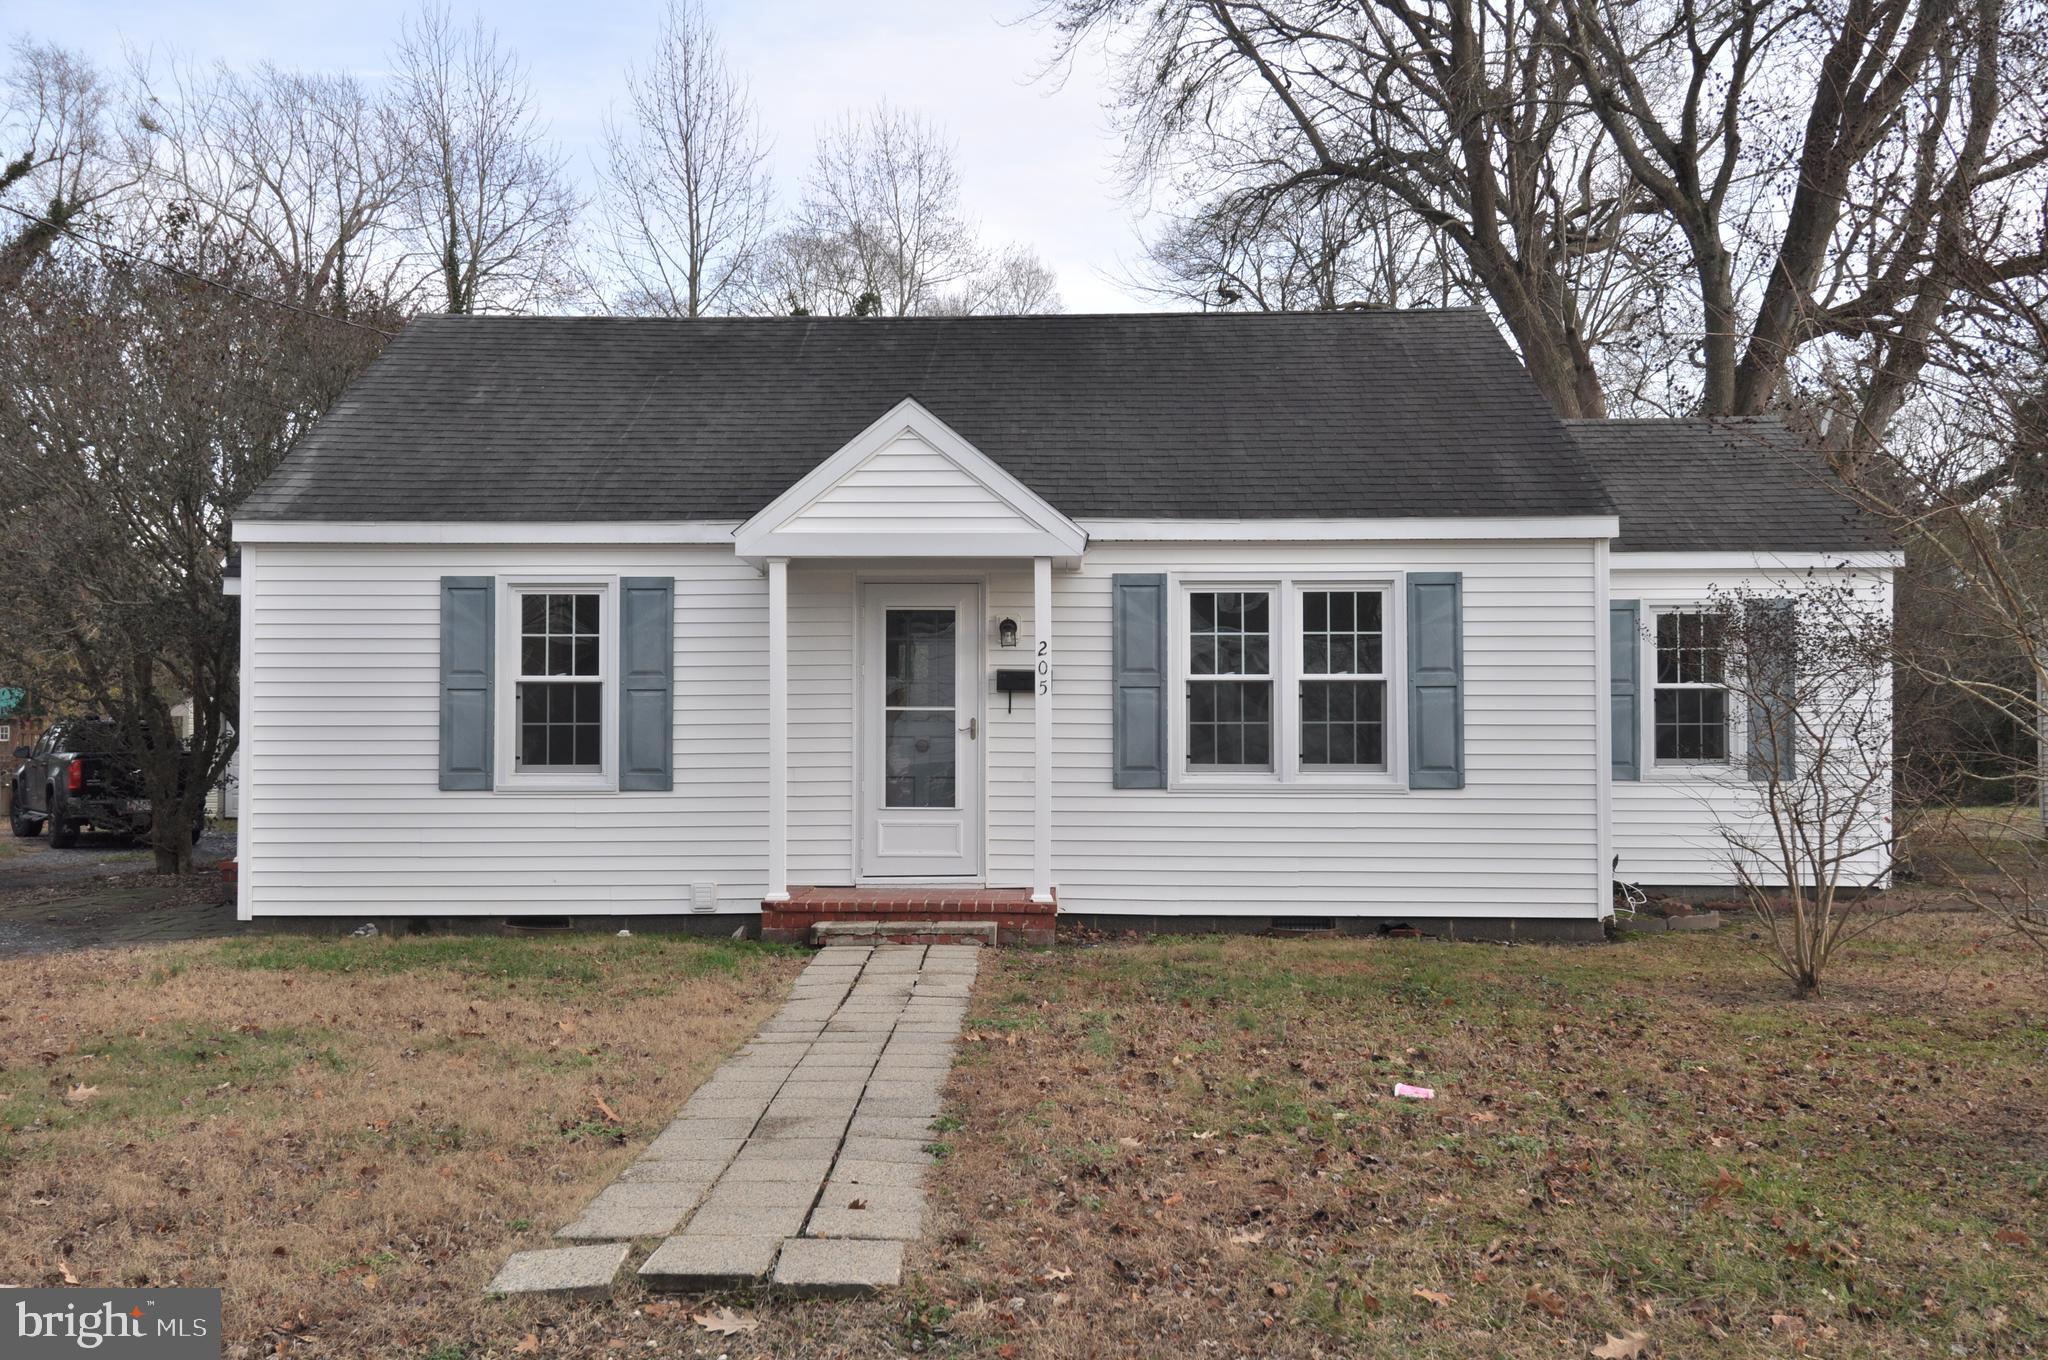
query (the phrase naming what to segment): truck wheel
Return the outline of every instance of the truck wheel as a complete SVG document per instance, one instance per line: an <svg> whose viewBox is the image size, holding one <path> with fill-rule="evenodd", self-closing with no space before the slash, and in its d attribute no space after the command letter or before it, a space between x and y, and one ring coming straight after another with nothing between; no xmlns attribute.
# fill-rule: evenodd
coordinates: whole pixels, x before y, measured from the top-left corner
<svg viewBox="0 0 2048 1360"><path fill-rule="evenodd" d="M43 824L40 820L26 814L19 806L21 800L18 796L10 801L10 829L14 837L24 839L33 838L41 834Z"/></svg>
<svg viewBox="0 0 2048 1360"><path fill-rule="evenodd" d="M77 844L79 832L76 823L66 823L59 814L54 795L50 801L50 813L48 820L50 843L53 849L71 848Z"/></svg>

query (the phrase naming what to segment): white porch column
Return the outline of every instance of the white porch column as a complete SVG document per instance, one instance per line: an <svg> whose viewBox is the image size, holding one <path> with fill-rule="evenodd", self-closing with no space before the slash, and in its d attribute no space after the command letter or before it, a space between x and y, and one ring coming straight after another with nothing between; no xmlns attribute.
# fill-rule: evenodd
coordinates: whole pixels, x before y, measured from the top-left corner
<svg viewBox="0 0 2048 1360"><path fill-rule="evenodd" d="M788 836L788 559L772 558L767 561L768 603L768 853L766 901L788 902L787 840Z"/></svg>
<svg viewBox="0 0 2048 1360"><path fill-rule="evenodd" d="M1052 840L1053 752L1052 615L1051 558L1041 556L1034 559L1033 649L1036 679L1034 698L1034 836L1032 901L1046 905L1053 901Z"/></svg>

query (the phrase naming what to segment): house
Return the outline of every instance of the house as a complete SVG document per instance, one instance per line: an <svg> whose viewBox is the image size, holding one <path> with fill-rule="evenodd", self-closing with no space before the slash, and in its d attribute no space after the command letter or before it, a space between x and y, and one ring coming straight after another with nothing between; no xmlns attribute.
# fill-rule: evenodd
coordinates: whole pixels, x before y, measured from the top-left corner
<svg viewBox="0 0 2048 1360"><path fill-rule="evenodd" d="M1673 886L1727 883L1712 823L1742 753L1742 716L1689 695L1684 759L1661 758L1658 620L1699 608L1712 587L1852 573L1884 593L1898 557L1778 426L1691 422L1566 425L1477 310L1316 314L904 319L433 318L410 325L238 513L244 701L239 914L248 917L614 918L800 937L815 920L947 914L999 921L1010 936L1044 938L1052 914L1183 929L1404 922L1478 936L1592 937L1610 910L1610 873Z"/></svg>

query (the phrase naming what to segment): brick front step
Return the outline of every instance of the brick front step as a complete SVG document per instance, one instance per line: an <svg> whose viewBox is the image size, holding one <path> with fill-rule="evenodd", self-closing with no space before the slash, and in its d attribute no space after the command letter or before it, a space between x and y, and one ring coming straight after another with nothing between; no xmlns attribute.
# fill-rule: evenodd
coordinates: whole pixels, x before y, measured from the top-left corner
<svg viewBox="0 0 2048 1360"><path fill-rule="evenodd" d="M828 923L872 923L882 928L898 924L961 922L993 923L1000 943L1046 947L1052 944L1057 903L1033 903L1029 889L992 889L945 885L903 885L884 888L794 887L787 902L763 902L762 939L797 944L810 941L813 926Z"/></svg>

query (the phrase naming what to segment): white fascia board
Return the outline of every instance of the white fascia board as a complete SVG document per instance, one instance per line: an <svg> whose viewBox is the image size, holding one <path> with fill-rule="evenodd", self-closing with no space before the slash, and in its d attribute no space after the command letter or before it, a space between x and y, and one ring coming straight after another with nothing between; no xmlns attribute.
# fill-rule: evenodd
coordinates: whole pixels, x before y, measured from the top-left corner
<svg viewBox="0 0 2048 1360"><path fill-rule="evenodd" d="M1088 538L1083 530L916 401L906 397L742 525L733 533L739 553L749 559L795 555L818 556L813 540L848 536L785 533L783 528L813 502L876 453L906 433L930 445L1037 529L1053 547L1040 555L1079 558ZM901 556L905 535L872 535L864 548L841 556ZM978 556L1010 555L1006 551L988 550Z"/></svg>
<svg viewBox="0 0 2048 1360"><path fill-rule="evenodd" d="M1266 519L1232 520L1162 519L1105 520L1085 519L1078 522L1092 542L1340 542L1529 539L1611 539L1619 533L1618 516L1594 516L1509 518L1388 518L1329 520Z"/></svg>
<svg viewBox="0 0 2048 1360"><path fill-rule="evenodd" d="M1711 570L1802 571L1813 570L1881 570L1901 568L1906 564L1903 551L1874 550L1850 552L1613 552L1610 557L1610 571L1641 570L1680 571Z"/></svg>
<svg viewBox="0 0 2048 1360"><path fill-rule="evenodd" d="M1077 563L1082 555L1078 547L1055 535L1035 532L942 533L885 535L855 532L817 532L785 531L762 534L741 549L743 559L757 563L773 559L911 559L915 558L998 559L1049 557L1063 563Z"/></svg>
<svg viewBox="0 0 2048 1360"><path fill-rule="evenodd" d="M232 536L236 543L461 545L476 544L512 545L595 544L677 545L716 544L731 546L735 522L667 522L615 521L575 522L416 522L236 521Z"/></svg>

